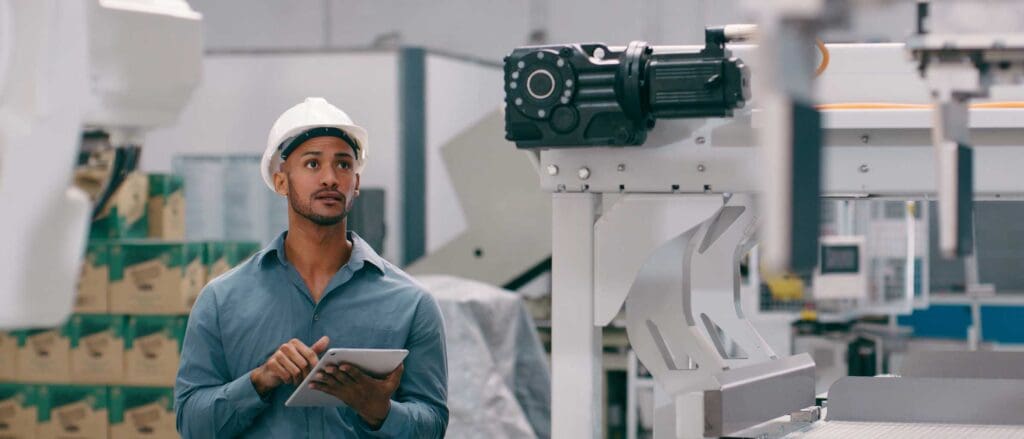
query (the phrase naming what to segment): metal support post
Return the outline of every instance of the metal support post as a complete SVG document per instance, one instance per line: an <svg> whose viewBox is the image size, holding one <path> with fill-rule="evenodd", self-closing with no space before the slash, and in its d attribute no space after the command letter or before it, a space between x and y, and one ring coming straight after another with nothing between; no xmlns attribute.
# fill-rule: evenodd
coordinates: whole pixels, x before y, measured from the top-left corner
<svg viewBox="0 0 1024 439"><path fill-rule="evenodd" d="M552 260L552 438L597 438L602 436L601 401L602 390L601 331L594 323L594 267L593 263L594 224L597 217L599 195L592 193L557 193L553 195Z"/></svg>

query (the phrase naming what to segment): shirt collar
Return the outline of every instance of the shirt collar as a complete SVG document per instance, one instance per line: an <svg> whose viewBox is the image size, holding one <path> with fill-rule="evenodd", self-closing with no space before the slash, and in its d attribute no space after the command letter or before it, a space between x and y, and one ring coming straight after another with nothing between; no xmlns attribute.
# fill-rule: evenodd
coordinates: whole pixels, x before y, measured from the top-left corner
<svg viewBox="0 0 1024 439"><path fill-rule="evenodd" d="M347 231L347 239L353 244L352 252L348 264L355 271L362 269L367 263L381 274L385 274L385 263L383 258L364 240L352 231ZM279 235L258 254L258 260L261 268L266 266L268 260L275 260L282 266L290 265L286 258L284 248L287 230Z"/></svg>

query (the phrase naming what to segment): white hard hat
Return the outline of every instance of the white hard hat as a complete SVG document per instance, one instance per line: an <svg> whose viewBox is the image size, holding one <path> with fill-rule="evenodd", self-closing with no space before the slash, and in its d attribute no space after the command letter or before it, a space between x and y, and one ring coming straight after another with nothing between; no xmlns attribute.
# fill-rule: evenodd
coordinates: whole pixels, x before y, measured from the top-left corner
<svg viewBox="0 0 1024 439"><path fill-rule="evenodd" d="M300 143L313 137L326 136L341 137L351 145L356 153L355 170L360 173L365 164L368 136L365 129L355 124L346 113L320 97L308 97L301 103L286 110L274 123L269 134L266 148L261 161L261 174L268 187L275 191L273 176L283 160L282 153L286 154ZM314 130L319 128L327 130Z"/></svg>

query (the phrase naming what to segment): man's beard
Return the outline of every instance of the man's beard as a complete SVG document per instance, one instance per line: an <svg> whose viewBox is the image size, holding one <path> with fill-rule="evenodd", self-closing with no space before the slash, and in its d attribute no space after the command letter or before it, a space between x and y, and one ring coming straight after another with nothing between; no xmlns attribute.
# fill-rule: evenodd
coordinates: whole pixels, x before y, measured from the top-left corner
<svg viewBox="0 0 1024 439"><path fill-rule="evenodd" d="M339 192L341 198L340 202L343 206L342 213L328 216L315 213L312 208L312 204L318 193L323 191L314 192L304 204L294 192L290 190L288 194L289 204L294 212L320 226L333 226L338 224L345 219L349 210L348 201L344 194ZM290 182L288 186L293 187Z"/></svg>

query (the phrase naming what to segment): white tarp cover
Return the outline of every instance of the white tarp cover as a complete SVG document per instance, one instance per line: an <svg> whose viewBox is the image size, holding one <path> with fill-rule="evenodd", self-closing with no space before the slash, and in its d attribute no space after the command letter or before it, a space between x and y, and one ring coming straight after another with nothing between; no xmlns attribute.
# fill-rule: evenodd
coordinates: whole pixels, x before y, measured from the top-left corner
<svg viewBox="0 0 1024 439"><path fill-rule="evenodd" d="M445 320L448 363L448 403L450 415L446 438L550 438L550 373L548 361L531 317L517 294L485 283L450 276L429 275L416 278L437 300Z"/></svg>

